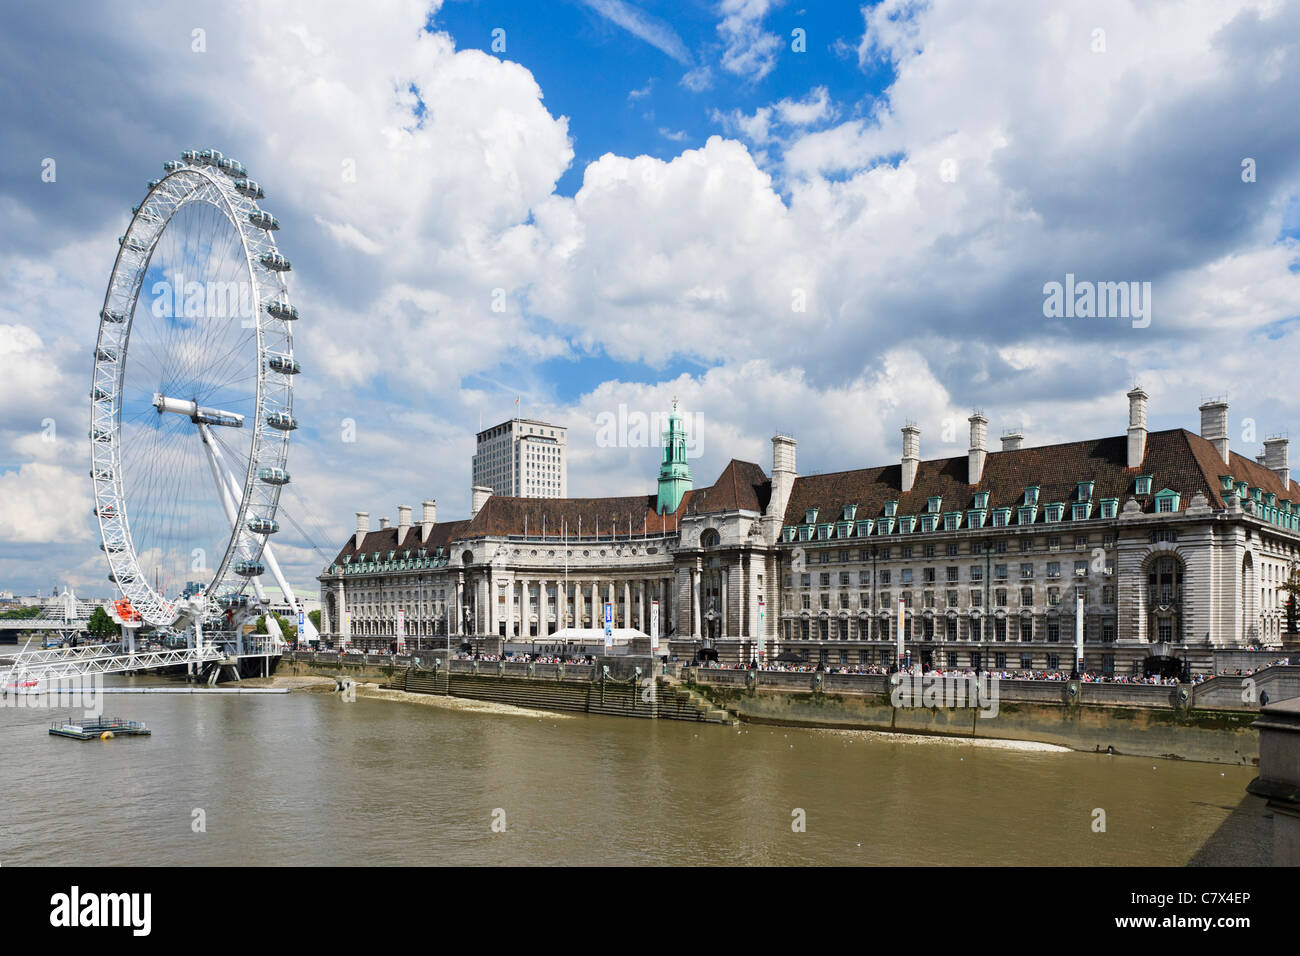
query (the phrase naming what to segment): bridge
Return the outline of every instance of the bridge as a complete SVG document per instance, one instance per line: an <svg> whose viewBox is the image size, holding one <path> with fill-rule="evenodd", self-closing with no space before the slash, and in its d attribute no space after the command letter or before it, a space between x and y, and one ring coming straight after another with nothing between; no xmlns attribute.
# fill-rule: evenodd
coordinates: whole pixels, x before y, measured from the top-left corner
<svg viewBox="0 0 1300 956"><path fill-rule="evenodd" d="M135 672L182 666L201 676L206 671L211 683L215 681L222 667L237 667L240 659L261 657L268 672L270 658L284 655L287 646L278 639L259 636L255 639L207 642L192 646L173 648L164 646L136 649L121 641L21 652L0 656L0 692L67 679L115 673Z"/></svg>
<svg viewBox="0 0 1300 956"><path fill-rule="evenodd" d="M73 591L65 589L63 594L49 598L40 605L40 611L37 616L24 618L0 618L0 634L9 633L13 634L39 632L52 633L67 639L88 633L88 624L90 616L99 605L93 602L78 599Z"/></svg>

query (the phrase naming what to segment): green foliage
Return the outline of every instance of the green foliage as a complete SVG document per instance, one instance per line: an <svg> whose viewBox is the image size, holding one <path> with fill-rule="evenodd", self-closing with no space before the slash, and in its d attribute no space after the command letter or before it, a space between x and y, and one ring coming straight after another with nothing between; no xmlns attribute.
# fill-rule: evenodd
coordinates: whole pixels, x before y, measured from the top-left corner
<svg viewBox="0 0 1300 956"><path fill-rule="evenodd" d="M40 606L32 606L28 607L20 608L0 612L0 619L31 619L39 617L42 610Z"/></svg>
<svg viewBox="0 0 1300 956"><path fill-rule="evenodd" d="M317 609L309 612L307 616L318 632L321 630L321 610Z"/></svg>
<svg viewBox="0 0 1300 956"><path fill-rule="evenodd" d="M117 637L120 632L120 628L112 619L102 607L96 607L89 617L87 628L90 634L98 640L110 640Z"/></svg>
<svg viewBox="0 0 1300 956"><path fill-rule="evenodd" d="M286 640L296 640L297 630L296 624L277 614L272 612L280 628L282 637ZM267 634L266 615L262 615L258 617L256 624L255 632L259 634Z"/></svg>

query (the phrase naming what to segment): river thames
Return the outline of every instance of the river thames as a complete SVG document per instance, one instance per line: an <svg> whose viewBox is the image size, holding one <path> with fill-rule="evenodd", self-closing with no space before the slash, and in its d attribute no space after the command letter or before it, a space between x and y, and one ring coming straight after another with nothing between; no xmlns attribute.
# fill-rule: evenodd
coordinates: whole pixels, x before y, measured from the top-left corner
<svg viewBox="0 0 1300 956"><path fill-rule="evenodd" d="M640 864L1182 865L1187 862L1240 802L1254 768L1044 750L1015 750L964 742L750 725L737 727L467 707L453 700L433 705L363 698L349 704L335 694L297 692L267 696L106 695L105 714L147 721L152 737L83 742L50 737L49 724L81 711L0 707L0 747L6 766L0 816L0 865L526 864L533 865ZM1094 832L1096 810L1104 811L1105 832Z"/></svg>

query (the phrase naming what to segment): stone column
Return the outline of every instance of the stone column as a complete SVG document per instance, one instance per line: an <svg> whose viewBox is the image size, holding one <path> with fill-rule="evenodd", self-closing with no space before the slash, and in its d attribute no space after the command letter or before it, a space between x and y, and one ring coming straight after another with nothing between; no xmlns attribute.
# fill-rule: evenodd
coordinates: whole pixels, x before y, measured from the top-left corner
<svg viewBox="0 0 1300 956"><path fill-rule="evenodd" d="M449 635L461 636L463 612L463 591L464 587L463 572L457 572L454 599L454 612L449 623Z"/></svg>
<svg viewBox="0 0 1300 956"><path fill-rule="evenodd" d="M496 619L498 604L495 591L496 585L490 567L485 573L484 584L486 596L485 604L486 608L484 615L487 633L492 636L496 636L497 632Z"/></svg>
<svg viewBox="0 0 1300 956"><path fill-rule="evenodd" d="M538 582L538 615L539 619L538 626L538 640L546 640L548 636L548 579L542 577Z"/></svg>
<svg viewBox="0 0 1300 956"><path fill-rule="evenodd" d="M698 564L691 569L690 582L691 586L692 614L692 638L700 638L701 613L700 588L701 570Z"/></svg>
<svg viewBox="0 0 1300 956"><path fill-rule="evenodd" d="M728 636L727 620L728 612L728 580L730 573L730 567L724 566L719 570L719 588L720 594L719 605L720 617L719 638L725 640Z"/></svg>
<svg viewBox="0 0 1300 956"><path fill-rule="evenodd" d="M520 640L525 641L530 640L529 627L529 619L531 611L530 578L519 578L520 600L520 621L519 630Z"/></svg>
<svg viewBox="0 0 1300 956"><path fill-rule="evenodd" d="M591 583L590 598L591 605L590 612L591 626L595 627L599 626L598 617L599 586L599 580L593 579Z"/></svg>
<svg viewBox="0 0 1300 956"><path fill-rule="evenodd" d="M623 627L629 628L633 627L632 620L631 579L624 579L623 586Z"/></svg>
<svg viewBox="0 0 1300 956"><path fill-rule="evenodd" d="M648 633L647 628L647 608L646 604L647 584L646 579L639 579L637 585L638 623L638 629L644 633Z"/></svg>

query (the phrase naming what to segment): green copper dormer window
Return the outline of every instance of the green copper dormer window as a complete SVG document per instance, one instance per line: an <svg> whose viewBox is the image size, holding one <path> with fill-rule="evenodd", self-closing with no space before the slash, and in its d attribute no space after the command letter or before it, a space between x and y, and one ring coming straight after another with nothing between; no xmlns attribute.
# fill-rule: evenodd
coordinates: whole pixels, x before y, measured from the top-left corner
<svg viewBox="0 0 1300 956"><path fill-rule="evenodd" d="M894 533L896 523L897 519L893 517L883 517L877 523L877 528L878 534L885 535Z"/></svg>
<svg viewBox="0 0 1300 956"><path fill-rule="evenodd" d="M928 513L932 514L936 514L940 513L942 500L941 496L930 496L928 499Z"/></svg>
<svg viewBox="0 0 1300 956"><path fill-rule="evenodd" d="M810 540L811 532L811 526L807 525L803 525L798 527L798 540L802 542Z"/></svg>
<svg viewBox="0 0 1300 956"><path fill-rule="evenodd" d="M1179 511L1180 494L1167 488L1165 488L1155 494L1155 509L1157 513L1171 513Z"/></svg>
<svg viewBox="0 0 1300 956"><path fill-rule="evenodd" d="M1018 508L1018 524L1023 525L1029 525L1033 523L1036 517L1037 509L1033 506Z"/></svg>
<svg viewBox="0 0 1300 956"><path fill-rule="evenodd" d="M960 528L963 516L961 512L949 512L944 515L944 531L955 531Z"/></svg>
<svg viewBox="0 0 1300 956"><path fill-rule="evenodd" d="M343 560L345 565L349 565L351 563L352 557L351 555L346 555Z"/></svg>
<svg viewBox="0 0 1300 956"><path fill-rule="evenodd" d="M793 542L798 529L794 526L785 526L782 530L782 540L786 542Z"/></svg>
<svg viewBox="0 0 1300 956"><path fill-rule="evenodd" d="M1265 496L1265 504L1271 508L1275 506L1276 502L1276 497L1275 493L1267 493Z"/></svg>
<svg viewBox="0 0 1300 956"><path fill-rule="evenodd" d="M967 512L967 526L970 528L980 528L984 527L987 513L985 509L969 509Z"/></svg>
<svg viewBox="0 0 1300 956"><path fill-rule="evenodd" d="M915 516L904 516L899 519L899 532L904 534L908 533L912 533L915 527Z"/></svg>
<svg viewBox="0 0 1300 956"><path fill-rule="evenodd" d="M1222 484L1222 490L1229 492L1233 491L1234 485L1234 480L1232 475L1223 475L1219 477Z"/></svg>
<svg viewBox="0 0 1300 956"><path fill-rule="evenodd" d="M974 495L975 501L975 509L980 510L985 510L988 508L990 493L988 492L979 492Z"/></svg>
<svg viewBox="0 0 1300 956"><path fill-rule="evenodd" d="M1152 476L1148 475L1136 477L1135 486L1135 494L1140 495L1146 495L1151 493Z"/></svg>
<svg viewBox="0 0 1300 956"><path fill-rule="evenodd" d="M1094 487L1094 481L1085 481L1077 483L1077 500L1081 502L1088 501L1091 499Z"/></svg>
<svg viewBox="0 0 1300 956"><path fill-rule="evenodd" d="M841 538L846 538L852 535L853 522L847 520L838 523L837 528L837 536Z"/></svg>
<svg viewBox="0 0 1300 956"><path fill-rule="evenodd" d="M1072 507L1072 520L1078 521L1087 520L1090 516L1092 505L1091 501L1075 502Z"/></svg>
<svg viewBox="0 0 1300 956"><path fill-rule="evenodd" d="M870 519L865 519L857 521L857 536L862 537L869 536L873 531L874 521Z"/></svg>
<svg viewBox="0 0 1300 956"><path fill-rule="evenodd" d="M895 517L897 513L898 500L890 500L885 502L884 507L884 515L887 517Z"/></svg>
<svg viewBox="0 0 1300 956"><path fill-rule="evenodd" d="M1254 487L1250 489L1251 495L1256 502L1262 502L1262 489L1258 487Z"/></svg>
<svg viewBox="0 0 1300 956"><path fill-rule="evenodd" d="M855 504L849 504L844 506L843 513L843 520L847 521L851 521L855 520L857 505Z"/></svg>
<svg viewBox="0 0 1300 956"><path fill-rule="evenodd" d="M817 523L818 509L813 508L806 510L805 517L805 524L812 525Z"/></svg>
<svg viewBox="0 0 1300 956"><path fill-rule="evenodd" d="M1235 482L1235 488L1237 496L1242 500L1246 499L1248 495L1248 485L1246 481L1243 480Z"/></svg>
<svg viewBox="0 0 1300 956"><path fill-rule="evenodd" d="M928 533L936 530L935 523L937 519L937 515L927 513L921 517L921 532Z"/></svg>
<svg viewBox="0 0 1300 956"><path fill-rule="evenodd" d="M1101 517L1106 519L1115 518L1117 514L1118 506L1118 499L1114 498L1105 498L1101 500Z"/></svg>
<svg viewBox="0 0 1300 956"><path fill-rule="evenodd" d="M1024 493L1024 498L1026 506L1036 507L1038 503L1039 491L1039 486L1026 486Z"/></svg>
<svg viewBox="0 0 1300 956"><path fill-rule="evenodd" d="M817 536L818 540L828 540L832 537L833 531L833 525L829 523L822 523L817 526Z"/></svg>
<svg viewBox="0 0 1300 956"><path fill-rule="evenodd" d="M993 510L993 527L1007 527L1010 523L1011 509L1008 507L1000 507Z"/></svg>
<svg viewBox="0 0 1300 956"><path fill-rule="evenodd" d="M1064 508L1064 503L1052 503L1046 505L1044 511L1044 520L1051 523L1062 521Z"/></svg>

